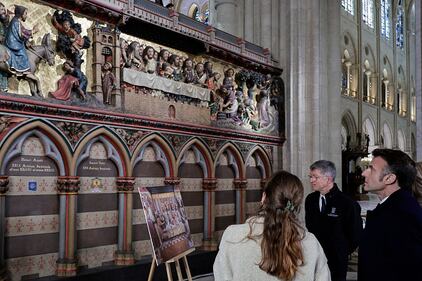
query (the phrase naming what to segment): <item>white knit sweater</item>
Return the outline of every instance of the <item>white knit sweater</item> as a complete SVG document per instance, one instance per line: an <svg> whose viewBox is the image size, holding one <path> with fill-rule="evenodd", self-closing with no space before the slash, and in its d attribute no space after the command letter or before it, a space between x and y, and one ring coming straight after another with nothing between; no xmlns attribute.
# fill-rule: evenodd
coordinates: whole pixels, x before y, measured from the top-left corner
<svg viewBox="0 0 422 281"><path fill-rule="evenodd" d="M217 256L214 263L214 273L215 281L280 281L280 279L268 274L260 269L258 265L261 260L261 251L260 244L261 240L256 241L245 238L249 233L250 228L248 223L229 226L225 231L222 237ZM330 273L325 255L318 241L312 233L306 232L302 244L304 263L297 272L293 281L331 281ZM253 225L253 234L261 234L263 229L263 219L258 219Z"/></svg>

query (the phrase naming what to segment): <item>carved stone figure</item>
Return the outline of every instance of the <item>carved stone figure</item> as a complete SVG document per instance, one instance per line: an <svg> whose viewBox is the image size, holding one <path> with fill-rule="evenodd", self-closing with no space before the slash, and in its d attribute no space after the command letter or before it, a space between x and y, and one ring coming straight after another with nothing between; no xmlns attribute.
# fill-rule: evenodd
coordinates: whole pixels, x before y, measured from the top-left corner
<svg viewBox="0 0 422 281"><path fill-rule="evenodd" d="M57 49L62 52L67 58L72 60L75 63L74 57L79 55L81 49L85 49L89 48L91 43L90 39L86 36L81 37L81 27L79 23L75 23L72 16L69 11L63 10L65 11L60 12L56 10L53 15L52 20L52 24L58 31Z"/></svg>
<svg viewBox="0 0 422 281"><path fill-rule="evenodd" d="M5 36L9 23L10 18L9 17L8 13L3 3L0 3L0 44L4 44L4 40ZM0 72L0 90L3 91L7 91L8 89L8 74L6 73Z"/></svg>
<svg viewBox="0 0 422 281"><path fill-rule="evenodd" d="M262 128L266 127L270 124L269 111L268 113L270 103L267 90L261 90L259 95L256 96L257 101L257 105L258 115L260 122L260 127Z"/></svg>
<svg viewBox="0 0 422 281"><path fill-rule="evenodd" d="M183 66L183 72L184 82L187 83L194 83L195 79L195 72L193 68L193 61L190 59L188 58L184 61Z"/></svg>
<svg viewBox="0 0 422 281"><path fill-rule="evenodd" d="M55 54L52 48L51 43L50 34L48 33L43 36L41 45L33 46L29 49L24 52L28 51L27 56L29 63L29 70L22 73L18 73L15 71L11 71L9 67L8 60L9 54L12 52L5 46L0 44L0 71L9 75L16 75L21 78L27 80L29 84L31 95L36 96L42 96L41 86L39 80L34 74L37 69L38 64L44 59L48 64L48 65L53 66L55 62L54 57Z"/></svg>
<svg viewBox="0 0 422 281"><path fill-rule="evenodd" d="M128 67L127 63L128 61L128 54L127 56L128 48L128 43L125 39L121 38L120 39L120 43L121 55L120 66L123 67Z"/></svg>
<svg viewBox="0 0 422 281"><path fill-rule="evenodd" d="M173 80L177 81L181 81L183 80L183 76L181 66L181 60L179 56L174 54L172 54L169 58L169 62L173 70Z"/></svg>
<svg viewBox="0 0 422 281"><path fill-rule="evenodd" d="M9 56L8 63L10 67L10 71L20 76L30 73L30 65L27 53L25 46L32 34L38 32L38 25L34 26L33 30L27 29L23 24L27 18L27 8L19 5L15 5L15 14L8 27L5 37L4 43L9 50Z"/></svg>
<svg viewBox="0 0 422 281"><path fill-rule="evenodd" d="M58 87L56 91L50 93L50 95L56 99L65 101L70 100L72 91L74 91L82 98L80 99L85 99L85 94L81 87L77 72L78 70L74 65L72 61L68 60L63 64L63 69L65 73L64 76L59 79L58 83Z"/></svg>
<svg viewBox="0 0 422 281"><path fill-rule="evenodd" d="M195 67L195 75L196 75L195 79L195 83L199 86L203 87L207 87L206 83L207 77L207 75L204 70L204 64L202 63L197 63L197 64Z"/></svg>
<svg viewBox="0 0 422 281"><path fill-rule="evenodd" d="M112 72L112 66L110 62L105 62L102 68L103 71L101 77L102 75L102 82L103 102L105 104L111 104L111 95L112 91L115 86L116 79L113 73Z"/></svg>
<svg viewBox="0 0 422 281"><path fill-rule="evenodd" d="M144 49L143 53L143 57L145 65L145 70L146 72L151 74L156 73L157 67L157 62L154 56L155 51L153 47L149 46L148 46Z"/></svg>
<svg viewBox="0 0 422 281"><path fill-rule="evenodd" d="M139 42L135 41L134 41L129 44L129 45L127 49L127 58L125 66L134 69L141 71L145 70L144 69L144 64L142 58L140 54L140 50L141 46Z"/></svg>

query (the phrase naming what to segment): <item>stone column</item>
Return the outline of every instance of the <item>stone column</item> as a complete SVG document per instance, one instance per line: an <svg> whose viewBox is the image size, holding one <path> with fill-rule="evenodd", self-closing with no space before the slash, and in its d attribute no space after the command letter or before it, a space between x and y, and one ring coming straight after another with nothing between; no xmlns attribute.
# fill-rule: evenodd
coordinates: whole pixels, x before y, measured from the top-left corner
<svg viewBox="0 0 422 281"><path fill-rule="evenodd" d="M304 180L308 172L308 167L314 161L320 159L326 159L334 162L337 167L341 168L341 141L340 137L342 110L340 89L339 85L341 80L341 47L339 43L340 33L341 8L340 1L326 0L317 1L311 0L298 0L296 1L280 1L280 38L286 42L280 42L281 54L280 60L286 87L286 110L291 113L286 116L286 135L289 136L284 146L285 152L283 156L284 169L288 170ZM339 168L337 181L341 183L341 172ZM307 193L312 190L307 183Z"/></svg>
<svg viewBox="0 0 422 281"><path fill-rule="evenodd" d="M134 263L134 254L132 248L132 221L133 199L133 193L135 181L135 177L118 177L116 181L117 188L118 194L119 205L118 214L118 246L115 256L115 264L120 265L129 265Z"/></svg>
<svg viewBox="0 0 422 281"><path fill-rule="evenodd" d="M59 257L57 263L57 276L72 276L76 275L77 267L76 250L76 224L77 202L77 195L80 188L80 181L78 176L60 176L57 181L57 188L59 196L60 213L59 214Z"/></svg>
<svg viewBox="0 0 422 281"><path fill-rule="evenodd" d="M416 161L422 161L422 99L422 1L414 1L415 5L416 22L416 46L415 50L416 52L415 56L416 62L416 68L415 81L416 87L415 91L416 95L416 124L418 124L416 127Z"/></svg>
<svg viewBox="0 0 422 281"><path fill-rule="evenodd" d="M245 222L246 218L246 194L247 180L243 179L235 179L233 182L236 193L235 213L236 215L236 224L240 224Z"/></svg>
<svg viewBox="0 0 422 281"><path fill-rule="evenodd" d="M202 187L204 192L204 214L203 218L204 222L204 229L203 242L204 240L203 248L207 250L215 250L217 247L217 242L215 239L215 191L217 187L217 178L204 178Z"/></svg>
<svg viewBox="0 0 422 281"><path fill-rule="evenodd" d="M222 30L235 36L241 36L238 33L238 21L237 4L235 0L215 0L216 21L215 25L217 28Z"/></svg>
<svg viewBox="0 0 422 281"><path fill-rule="evenodd" d="M8 182L9 184L8 176L0 176L0 281L7 280L8 280L7 268L6 268L4 252L5 238L5 233L6 229L5 228L6 224L5 219L5 197L8 190Z"/></svg>

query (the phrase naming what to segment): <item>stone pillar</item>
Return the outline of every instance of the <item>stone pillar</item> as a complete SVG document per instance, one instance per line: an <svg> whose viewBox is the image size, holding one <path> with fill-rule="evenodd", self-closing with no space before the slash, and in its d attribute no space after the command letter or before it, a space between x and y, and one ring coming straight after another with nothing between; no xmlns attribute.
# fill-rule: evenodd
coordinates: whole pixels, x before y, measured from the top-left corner
<svg viewBox="0 0 422 281"><path fill-rule="evenodd" d="M286 110L292 114L286 115L286 135L289 136L284 146L283 161L287 166L283 167L305 181L309 165L319 159L326 159L334 162L339 169L337 182L341 182L341 142L340 135L342 114L341 97L339 84L341 80L341 47L339 43L340 33L341 8L340 1L326 0L317 1L311 0L298 0L296 1L280 1L280 38L287 42L280 42L281 54L280 62L285 74L286 96ZM311 191L310 185L306 184L307 188L306 193Z"/></svg>
<svg viewBox="0 0 422 281"><path fill-rule="evenodd" d="M118 177L116 181L118 196L119 205L118 214L118 241L117 250L115 256L115 264L120 265L129 265L134 263L134 254L132 248L132 221L133 199L133 193L135 181L135 177Z"/></svg>
<svg viewBox="0 0 422 281"><path fill-rule="evenodd" d="M59 214L59 257L57 263L57 276L72 276L76 275L77 267L76 250L76 224L77 202L77 195L80 188L80 181L78 176L60 176L57 181L57 188L59 196L60 213Z"/></svg>
<svg viewBox="0 0 422 281"><path fill-rule="evenodd" d="M416 68L415 81L416 87L415 91L416 95L416 148L416 161L422 161L422 99L422 1L414 1L415 5L416 22L415 26L416 28L416 46L415 50L416 52L415 56L416 62Z"/></svg>
<svg viewBox="0 0 422 281"><path fill-rule="evenodd" d="M272 22L271 15L272 5L271 0L260 0L259 2L261 6L261 11L260 9L261 14L260 31L261 33L260 44L259 44L261 47L270 49L272 46L272 25L271 27Z"/></svg>
<svg viewBox="0 0 422 281"><path fill-rule="evenodd" d="M237 4L235 0L215 0L216 21L215 25L217 28L222 30L235 36L239 36L238 31L238 21Z"/></svg>
<svg viewBox="0 0 422 281"><path fill-rule="evenodd" d="M246 218L246 196L247 180L243 179L235 179L233 182L236 193L235 213L236 215L236 224L240 224L245 222Z"/></svg>
<svg viewBox="0 0 422 281"><path fill-rule="evenodd" d="M217 178L204 178L202 187L204 192L204 214L203 218L204 222L204 229L203 242L204 240L203 248L206 250L213 250L217 249L217 242L215 238L215 191L217 187Z"/></svg>
<svg viewBox="0 0 422 281"><path fill-rule="evenodd" d="M5 234L6 230L5 228L6 224L5 219L5 197L8 190L8 182L9 184L8 176L0 176L0 281L7 280L8 280L7 268L6 268L4 252L5 240Z"/></svg>

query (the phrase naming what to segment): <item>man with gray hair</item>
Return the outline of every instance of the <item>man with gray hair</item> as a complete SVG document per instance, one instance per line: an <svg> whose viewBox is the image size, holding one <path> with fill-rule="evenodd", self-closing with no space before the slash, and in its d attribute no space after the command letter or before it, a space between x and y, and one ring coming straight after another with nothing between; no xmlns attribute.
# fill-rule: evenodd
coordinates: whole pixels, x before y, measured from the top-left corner
<svg viewBox="0 0 422 281"><path fill-rule="evenodd" d="M305 219L308 230L316 236L325 252L331 273L332 281L346 281L348 257L358 246L362 230L362 219L360 215L361 209L358 203L342 193L335 182L336 170L334 163L326 160L320 160L313 163L310 167L309 177L312 188L314 192L307 196L305 202Z"/></svg>

